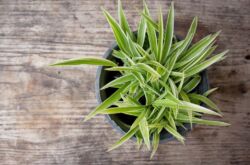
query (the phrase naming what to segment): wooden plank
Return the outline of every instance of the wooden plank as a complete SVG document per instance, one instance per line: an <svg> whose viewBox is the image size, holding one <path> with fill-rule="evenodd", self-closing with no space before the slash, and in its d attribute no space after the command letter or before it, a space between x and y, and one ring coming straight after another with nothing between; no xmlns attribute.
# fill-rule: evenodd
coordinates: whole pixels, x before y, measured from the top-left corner
<svg viewBox="0 0 250 165"><path fill-rule="evenodd" d="M100 5L116 15L117 2L110 0L103 1L94 0L74 1L60 0L52 1L48 0L40 1L25 0L21 1L15 0L1 0L0 5L0 87L2 94L0 101L0 164L8 165L15 164L161 164L250 164L250 134L249 130L250 126L250 51L249 47L250 39L250 0L235 1L231 0L220 1L216 0L197 0L175 1L176 11L176 27L178 34L185 35L193 16L199 16L199 23L197 39L208 34L219 30L223 31L218 41L219 47L218 52L223 49L231 49L227 59L210 68L209 75L211 86L216 86L220 88L212 98L224 112L224 121L231 122L231 126L227 128L222 128L203 126L198 126L187 135L185 146L175 141L160 144L159 149L153 160L149 160L150 153L145 150L137 151L134 142L130 141L118 149L108 153L106 151L109 146L119 139L120 135L112 129L101 115L83 124L83 116L90 112L96 105L94 86L96 67L84 67L52 68L47 65L59 60L84 56L102 56L114 39L111 31L100 9ZM139 18L137 10L142 9L142 0L123 0L123 5L133 29L135 29ZM170 1L158 0L148 0L149 7L153 17L157 19L157 10L160 5L165 13Z"/></svg>

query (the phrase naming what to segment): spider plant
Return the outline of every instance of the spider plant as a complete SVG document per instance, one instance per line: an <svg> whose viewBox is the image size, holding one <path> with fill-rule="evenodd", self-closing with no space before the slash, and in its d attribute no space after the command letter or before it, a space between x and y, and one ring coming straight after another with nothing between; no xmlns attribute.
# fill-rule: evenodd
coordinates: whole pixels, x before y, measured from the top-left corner
<svg viewBox="0 0 250 165"><path fill-rule="evenodd" d="M227 51L211 56L216 48L215 41L220 32L208 35L196 43L191 44L196 31L198 18L194 18L184 39L180 40L176 39L174 31L174 5L172 2L169 9L166 24L164 24L162 11L159 9L158 20L154 21L151 17L146 2L144 6L136 35L131 29L125 15L120 0L118 3L118 13L119 21L116 21L107 11L103 9L104 14L113 31L119 50L113 50L113 57L122 61L122 65L118 65L115 60L113 61L104 58L88 57L68 60L53 64L53 66L81 65L84 64L107 66L106 70L112 72L119 72L121 76L111 81L102 87L102 89L112 88L116 88L115 92L93 110L90 114L85 117L85 122L98 114L124 114L135 117L134 122L130 125L124 124L128 129L125 135L120 138L108 151L115 149L132 137L136 137L139 146L144 142L147 148L152 151L151 157L156 153L160 139L160 134L164 129L182 143L184 143L185 138L178 132L177 127L184 127L184 123L197 124L202 124L214 126L229 126L225 122L202 119L201 116L206 115L222 116L221 112L217 106L207 97L218 88L211 89L203 93L199 93L195 90L201 79L200 73L211 65L224 59ZM145 104L140 100L145 98ZM200 106L202 104L207 106Z"/></svg>

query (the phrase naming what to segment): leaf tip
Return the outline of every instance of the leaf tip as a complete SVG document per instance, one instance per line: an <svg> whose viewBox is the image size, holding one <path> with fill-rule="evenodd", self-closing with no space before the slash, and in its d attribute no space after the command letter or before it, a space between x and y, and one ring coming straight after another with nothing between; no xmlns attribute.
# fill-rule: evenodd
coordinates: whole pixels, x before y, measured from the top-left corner
<svg viewBox="0 0 250 165"><path fill-rule="evenodd" d="M57 66L55 62L54 64L50 64L47 66Z"/></svg>

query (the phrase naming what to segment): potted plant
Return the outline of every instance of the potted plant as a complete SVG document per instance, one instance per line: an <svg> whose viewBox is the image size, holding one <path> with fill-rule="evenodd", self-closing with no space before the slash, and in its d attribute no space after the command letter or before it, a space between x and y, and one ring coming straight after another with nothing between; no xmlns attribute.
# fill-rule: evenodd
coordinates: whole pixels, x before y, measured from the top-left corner
<svg viewBox="0 0 250 165"><path fill-rule="evenodd" d="M115 143L109 150L115 149L129 139L136 139L139 146L144 142L149 150L152 148L151 158L158 148L159 141L166 139L168 140L175 138L184 144L184 133L192 128L192 124L201 124L217 126L229 126L226 122L206 120L201 118L205 114L209 115L222 116L219 109L207 96L217 89L216 88L208 90L208 82L205 69L211 65L224 59L227 51L211 56L216 48L215 44L215 40L219 33L211 34L205 37L192 45L192 40L195 34L197 25L197 17L194 18L185 38L180 38L174 32L174 5L172 2L169 9L166 25L164 28L163 17L161 10L159 12L159 17L157 22L153 21L145 2L137 32L131 30L119 0L118 5L118 9L119 23L105 10L103 10L105 16L113 31L116 42L106 53L104 58L87 57L79 59L72 59L53 64L53 66L63 66L89 64L90 65L100 65L97 71L96 86L96 93L99 104L89 115L85 117L85 121L93 117L98 114L105 114L112 125L123 134L120 140Z"/></svg>

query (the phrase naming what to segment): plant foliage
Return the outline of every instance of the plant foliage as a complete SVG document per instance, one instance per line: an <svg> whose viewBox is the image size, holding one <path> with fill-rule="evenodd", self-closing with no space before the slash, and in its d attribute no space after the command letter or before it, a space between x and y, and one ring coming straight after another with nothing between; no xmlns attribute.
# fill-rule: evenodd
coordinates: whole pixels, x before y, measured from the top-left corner
<svg viewBox="0 0 250 165"><path fill-rule="evenodd" d="M223 60L227 51L211 56L215 49L215 40L219 33L211 34L205 37L196 43L191 44L196 31L198 18L194 18L186 35L183 40L176 40L174 33L174 3L171 3L168 13L166 24L164 27L162 11L159 10L157 22L152 19L145 1L144 6L136 35L132 32L125 15L120 0L118 6L118 15L119 21L116 21L107 11L103 9L104 14L113 31L119 50L113 50L113 56L122 61L123 65L119 66L113 61L97 58L85 58L63 61L53 65L78 65L85 64L109 66L108 71L113 71L120 72L121 76L102 87L102 90L108 88L118 88L115 92L86 117L85 121L93 117L98 114L116 114L121 113L137 117L133 124L129 126L125 124L128 128L128 132L117 142L109 150L117 148L133 136L136 136L139 146L143 140L149 150L152 148L152 157L157 150L161 131L164 129L171 134L178 140L183 143L185 139L177 130L177 127L183 126L186 123L192 123L209 125L214 126L229 126L226 122L206 120L199 118L204 114L222 116L221 112L217 106L207 96L217 89L211 89L203 94L197 93L195 89L201 81L200 72L217 62ZM145 98L145 105L140 100L141 98ZM200 105L202 102L206 107ZM145 48L146 42L149 45Z"/></svg>

